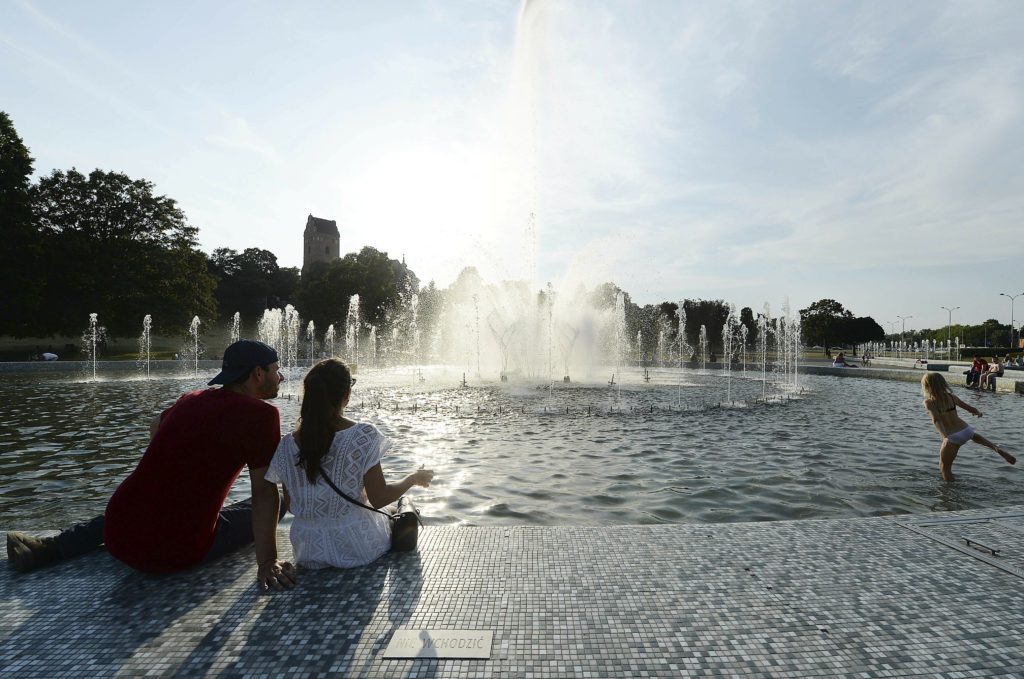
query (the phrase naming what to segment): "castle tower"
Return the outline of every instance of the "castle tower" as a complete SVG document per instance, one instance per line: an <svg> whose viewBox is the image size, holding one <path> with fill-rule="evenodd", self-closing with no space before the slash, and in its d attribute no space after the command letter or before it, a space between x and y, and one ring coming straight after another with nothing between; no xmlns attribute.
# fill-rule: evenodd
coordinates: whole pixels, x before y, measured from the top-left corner
<svg viewBox="0 0 1024 679"><path fill-rule="evenodd" d="M303 235L304 239L303 272L314 262L330 262L340 257L340 235L335 221L318 218L309 214Z"/></svg>

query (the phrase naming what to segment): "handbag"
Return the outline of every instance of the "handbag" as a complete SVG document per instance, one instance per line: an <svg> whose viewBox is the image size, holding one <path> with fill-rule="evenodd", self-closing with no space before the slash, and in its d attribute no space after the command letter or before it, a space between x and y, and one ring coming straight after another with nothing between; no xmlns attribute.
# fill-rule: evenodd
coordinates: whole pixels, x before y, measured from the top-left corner
<svg viewBox="0 0 1024 679"><path fill-rule="evenodd" d="M418 538L418 527L423 524L419 514L412 501L404 496L399 498L395 514L377 509L354 499L339 489L331 480L321 465L319 474L335 492L348 501L365 509L385 515L391 521L392 533L391 552L407 552L416 550Z"/></svg>

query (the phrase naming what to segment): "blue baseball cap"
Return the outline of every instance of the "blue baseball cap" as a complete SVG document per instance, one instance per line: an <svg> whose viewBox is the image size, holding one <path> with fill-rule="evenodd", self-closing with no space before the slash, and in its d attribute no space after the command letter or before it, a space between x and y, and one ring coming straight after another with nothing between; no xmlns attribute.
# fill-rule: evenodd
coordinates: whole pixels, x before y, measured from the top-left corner
<svg viewBox="0 0 1024 679"><path fill-rule="evenodd" d="M280 361L275 349L264 343L252 340L239 340L228 347L224 353L221 372L208 382L209 385L233 383L257 365L263 366Z"/></svg>

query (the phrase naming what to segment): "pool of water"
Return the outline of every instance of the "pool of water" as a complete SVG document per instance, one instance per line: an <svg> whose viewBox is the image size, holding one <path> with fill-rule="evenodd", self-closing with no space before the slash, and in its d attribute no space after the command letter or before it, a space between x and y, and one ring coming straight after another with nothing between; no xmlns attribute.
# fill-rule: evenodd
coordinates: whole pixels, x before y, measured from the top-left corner
<svg viewBox="0 0 1024 679"><path fill-rule="evenodd" d="M939 437L922 407L919 384L897 381L800 375L796 391L737 372L730 380L721 373L651 371L649 382L635 368L609 387L605 378L588 383L539 387L529 384L470 383L463 387L461 372L428 371L424 383L412 372L360 374L349 416L376 425L396 443L383 467L392 480L423 464L437 472L431 488L411 491L429 523L581 525L747 521L870 516L990 507L1019 503L1020 470L1005 463L993 451L972 443L962 448L954 469L958 481L944 484L938 470ZM150 419L183 392L200 387L215 371L203 377L78 380L46 375L2 375L0 388L0 529L52 529L100 513L121 480L133 469L146 445ZM1021 404L1019 395L958 391L959 396L982 410L984 419L971 421L984 436L1016 454ZM276 401L285 431L291 431L298 417L298 375ZM245 472L230 493L232 501L249 495Z"/></svg>

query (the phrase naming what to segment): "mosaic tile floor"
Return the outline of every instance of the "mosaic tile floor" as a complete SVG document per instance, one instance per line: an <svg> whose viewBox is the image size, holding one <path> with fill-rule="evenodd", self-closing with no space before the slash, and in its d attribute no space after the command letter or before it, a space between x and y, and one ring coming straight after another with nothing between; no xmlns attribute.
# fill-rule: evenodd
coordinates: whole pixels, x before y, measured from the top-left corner
<svg viewBox="0 0 1024 679"><path fill-rule="evenodd" d="M362 569L305 572L300 586L291 592L261 595L256 592L251 549L183 574L157 577L137 574L102 552L25 576L0 568L0 677L158 676L285 677L668 677L691 676L786 677L1024 677L1024 573L1024 506L998 510L869 519L700 525L623 526L596 528L501 527L489 528L429 527L422 532L419 553L386 557ZM493 630L490 660L383 659L384 649L396 629ZM1000 553L997 557L966 546L960 532L983 534ZM287 551L286 531L279 542Z"/></svg>

